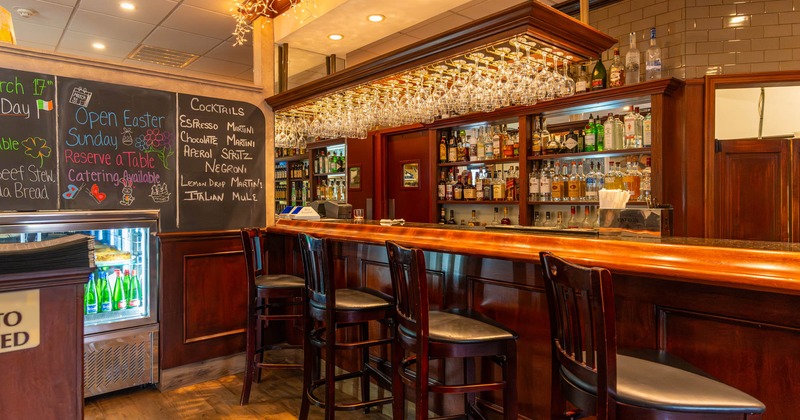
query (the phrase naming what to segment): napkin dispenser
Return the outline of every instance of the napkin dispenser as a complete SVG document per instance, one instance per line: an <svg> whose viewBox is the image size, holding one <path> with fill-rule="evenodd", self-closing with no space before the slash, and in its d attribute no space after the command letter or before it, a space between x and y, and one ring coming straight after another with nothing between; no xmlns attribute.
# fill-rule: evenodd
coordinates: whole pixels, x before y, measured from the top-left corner
<svg viewBox="0 0 800 420"><path fill-rule="evenodd" d="M643 236L652 237L663 237L672 236L673 230L673 208L671 206L662 208L649 208L645 207L639 208L599 209L599 235Z"/></svg>

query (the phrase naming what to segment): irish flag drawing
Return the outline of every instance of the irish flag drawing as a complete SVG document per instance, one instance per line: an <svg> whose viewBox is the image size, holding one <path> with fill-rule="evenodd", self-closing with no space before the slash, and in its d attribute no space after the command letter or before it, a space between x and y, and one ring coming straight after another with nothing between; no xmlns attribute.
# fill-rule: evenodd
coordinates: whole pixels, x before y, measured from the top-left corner
<svg viewBox="0 0 800 420"><path fill-rule="evenodd" d="M52 111L53 109L53 100L47 101L41 99L37 99L37 109L40 110Z"/></svg>

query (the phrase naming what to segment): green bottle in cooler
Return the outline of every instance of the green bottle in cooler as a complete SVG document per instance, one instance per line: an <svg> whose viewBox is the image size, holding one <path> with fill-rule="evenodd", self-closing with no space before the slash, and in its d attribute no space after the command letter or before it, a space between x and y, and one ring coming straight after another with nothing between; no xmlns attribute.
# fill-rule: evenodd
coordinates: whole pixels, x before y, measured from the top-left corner
<svg viewBox="0 0 800 420"><path fill-rule="evenodd" d="M123 277L120 273L120 270L115 270L116 275L113 294L112 303L112 310L117 311L122 310L127 308L126 290L125 290Z"/></svg>
<svg viewBox="0 0 800 420"><path fill-rule="evenodd" d="M99 308L99 312L111 312L113 304L112 299L112 294L109 286L107 274L106 272L98 272L98 290L97 290L99 301L98 300Z"/></svg>
<svg viewBox="0 0 800 420"><path fill-rule="evenodd" d="M142 306L141 296L142 292L141 285L138 278L135 268L131 273L129 283L129 287L127 295L128 299L128 308L136 308Z"/></svg>
<svg viewBox="0 0 800 420"><path fill-rule="evenodd" d="M85 294L84 298L85 304L85 314L94 314L98 313L98 297L97 290L94 278L94 273L89 274L89 280L85 287Z"/></svg>

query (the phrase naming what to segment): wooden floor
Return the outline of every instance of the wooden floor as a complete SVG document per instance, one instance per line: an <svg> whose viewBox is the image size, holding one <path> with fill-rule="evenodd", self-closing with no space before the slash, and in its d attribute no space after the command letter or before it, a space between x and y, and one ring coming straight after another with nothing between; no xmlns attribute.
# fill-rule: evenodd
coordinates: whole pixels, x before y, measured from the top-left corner
<svg viewBox="0 0 800 420"><path fill-rule="evenodd" d="M238 404L242 385L242 373L173 390L162 392L154 387L135 388L86 399L84 418L90 420L115 419L135 419L139 420L154 419L278 419L283 420L296 419L299 413L302 382L302 372L294 370L269 370L264 372L262 382L253 384L249 404L243 407ZM371 419L378 420L392 418L379 413L365 414L357 410L356 412L336 412L337 419ZM316 419L323 418L323 410L312 405L309 418ZM350 396L343 393L337 396L337 401L350 400ZM385 406L384 410L389 414L392 406ZM324 387L319 390L324 393Z"/></svg>

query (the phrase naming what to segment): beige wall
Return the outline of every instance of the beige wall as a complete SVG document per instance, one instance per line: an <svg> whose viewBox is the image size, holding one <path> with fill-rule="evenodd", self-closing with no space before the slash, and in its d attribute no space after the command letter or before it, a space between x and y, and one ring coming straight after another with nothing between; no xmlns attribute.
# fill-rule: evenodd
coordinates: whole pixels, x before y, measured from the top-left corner
<svg viewBox="0 0 800 420"><path fill-rule="evenodd" d="M270 186L274 185L273 113L264 101L265 97L273 95L273 79L272 30L271 25L264 25L260 37L255 37L254 74L259 83L241 84L215 80L194 78L156 71L99 62L84 58L69 57L0 44L0 66L6 68L124 85L247 102L259 107L264 113L267 124L266 131L266 166L265 185ZM267 187L266 195L267 223L271 225L274 218L274 188ZM260 39L264 39L268 49L266 54L259 54L262 43Z"/></svg>
<svg viewBox="0 0 800 420"><path fill-rule="evenodd" d="M642 51L646 50L650 27L656 27L658 42L662 49L664 77L692 78L701 77L707 74L726 74L800 69L800 0L625 0L590 13L590 25L615 37L620 41L620 53L623 57L628 49L628 34L632 31L637 31L637 48ZM604 61L611 61L611 51L604 53Z"/></svg>

